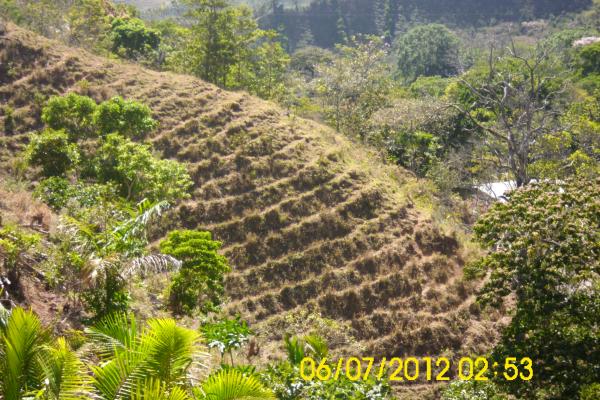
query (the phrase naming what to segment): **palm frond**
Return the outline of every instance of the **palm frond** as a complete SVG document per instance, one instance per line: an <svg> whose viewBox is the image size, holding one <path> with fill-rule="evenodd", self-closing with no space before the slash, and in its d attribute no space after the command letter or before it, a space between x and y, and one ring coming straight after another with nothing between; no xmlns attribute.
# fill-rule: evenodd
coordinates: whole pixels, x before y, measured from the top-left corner
<svg viewBox="0 0 600 400"><path fill-rule="evenodd" d="M141 339L148 351L148 356L146 364L150 375L166 383L168 389L176 385L189 385L199 378L198 371L195 367L201 364L209 356L201 342L201 336L199 332L178 326L174 319L167 318L163 319L155 319L148 321L148 328L144 333Z"/></svg>
<svg viewBox="0 0 600 400"><path fill-rule="evenodd" d="M48 339L48 334L43 328L39 319L33 312L17 307L11 311L6 327L1 337L0 377L2 392L0 397L4 400L20 400L24 393L40 388L43 375L37 357Z"/></svg>
<svg viewBox="0 0 600 400"><path fill-rule="evenodd" d="M264 387L260 381L253 376L246 376L239 371L234 369L222 370L208 378L202 385L201 390L197 390L197 394L200 398L208 400L266 400L275 399L274 394L268 389Z"/></svg>
<svg viewBox="0 0 600 400"><path fill-rule="evenodd" d="M164 211L170 208L170 204L166 201L161 201L154 203L150 202L148 199L144 199L137 205L137 209L130 219L115 228L113 232L114 235L122 240L126 241L133 237L145 237L147 227L153 219L160 217Z"/></svg>
<svg viewBox="0 0 600 400"><path fill-rule="evenodd" d="M144 277L150 274L158 274L172 271L176 271L180 269L182 264L179 260L169 255L161 254L154 254L151 255L134 258L125 269L121 272L121 276L125 279L127 279L137 275Z"/></svg>
<svg viewBox="0 0 600 400"><path fill-rule="evenodd" d="M191 400L187 393L182 389L178 387L175 387L169 390L166 387L166 385L158 380L149 379L137 385L137 387L131 397L131 400Z"/></svg>
<svg viewBox="0 0 600 400"><path fill-rule="evenodd" d="M89 336L103 358L109 358L114 357L117 352L123 350L132 350L136 346L138 337L137 323L134 315L119 314L115 314L106 317L94 326L86 328L85 332Z"/></svg>
<svg viewBox="0 0 600 400"><path fill-rule="evenodd" d="M87 374L85 366L73 351L69 347L64 338L59 338L56 342L54 346L47 346L44 351L39 356L41 367L44 372L45 388L45 397L54 400L81 400L90 398L92 388L90 378Z"/></svg>

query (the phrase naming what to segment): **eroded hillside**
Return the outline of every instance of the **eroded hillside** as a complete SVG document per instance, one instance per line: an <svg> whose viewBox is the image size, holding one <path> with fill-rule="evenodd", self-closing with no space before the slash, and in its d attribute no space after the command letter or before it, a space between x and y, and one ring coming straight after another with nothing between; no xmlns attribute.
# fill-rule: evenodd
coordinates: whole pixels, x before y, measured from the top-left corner
<svg viewBox="0 0 600 400"><path fill-rule="evenodd" d="M434 356L450 350L458 354L484 351L494 339L493 321L483 319L473 301L474 285L462 282L463 250L457 238L442 233L420 208L412 203L410 189L417 187L409 175L382 164L364 150L328 128L311 121L296 118L274 105L243 93L228 92L192 77L146 70L138 66L105 59L49 41L9 24L0 37L0 102L13 108L17 127L13 134L0 136L0 161L5 171L10 169L28 134L40 127L40 108L47 96L73 91L89 95L99 101L118 95L142 101L151 107L160 125L150 139L162 156L186 162L195 183L191 199L184 202L163 222L165 231L177 227L210 230L224 245L223 250L234 269L227 279L228 310L241 313L265 337L279 339L290 326L290 316L301 315L303 310L318 311L325 317L347 322L365 355L381 356L406 355Z"/></svg>

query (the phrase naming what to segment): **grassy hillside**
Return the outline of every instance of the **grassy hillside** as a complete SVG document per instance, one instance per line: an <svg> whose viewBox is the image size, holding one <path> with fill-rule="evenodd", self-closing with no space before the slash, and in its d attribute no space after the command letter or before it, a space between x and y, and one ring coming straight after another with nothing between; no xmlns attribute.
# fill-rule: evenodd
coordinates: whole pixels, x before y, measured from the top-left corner
<svg viewBox="0 0 600 400"><path fill-rule="evenodd" d="M433 356L446 352L466 353L484 351L495 339L495 321L481 317L473 298L474 286L461 280L465 251L454 235L444 233L412 199L420 196L413 176L381 163L367 151L328 128L308 120L297 119L275 105L243 93L228 92L189 76L149 71L135 65L103 59L80 50L70 49L9 24L0 37L0 102L13 108L17 130L12 136L0 135L0 160L3 172L12 168L28 134L40 127L40 104L47 96L76 90L100 101L116 95L139 100L150 106L160 125L150 139L159 153L186 162L195 184L192 197L166 217L155 239L168 230L179 227L209 230L224 244L223 251L235 269L227 278L228 311L241 313L265 339L280 339L285 331L314 329L303 316L310 311L346 324L356 338L355 348L364 356L423 355Z"/></svg>

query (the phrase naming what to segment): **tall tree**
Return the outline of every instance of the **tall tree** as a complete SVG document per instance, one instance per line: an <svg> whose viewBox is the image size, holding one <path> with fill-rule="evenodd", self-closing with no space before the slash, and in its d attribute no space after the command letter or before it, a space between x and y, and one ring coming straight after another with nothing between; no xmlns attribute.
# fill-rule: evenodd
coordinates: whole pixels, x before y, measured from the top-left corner
<svg viewBox="0 0 600 400"><path fill-rule="evenodd" d="M501 340L494 350L493 358L502 365L514 357L514 363L519 365L519 379L501 381L519 398L575 399L583 386L598 383L600 373L600 275L600 180L577 179L556 183L533 184L510 193L506 203L497 203L475 226L476 239L490 252L471 270L490 276L478 297L484 304L499 305L511 296L510 303L514 305L512 322L504 329Z"/></svg>
<svg viewBox="0 0 600 400"><path fill-rule="evenodd" d="M462 89L462 105L455 105L472 123L489 137L488 143L490 150L498 157L498 171L512 173L518 188L531 182L530 167L533 157L533 147L542 137L562 130L559 119L562 110L561 97L565 90L559 66L549 49L539 45L529 53L522 54L513 43L506 53L498 55L492 47L490 51L487 67L476 69L458 84Z"/></svg>

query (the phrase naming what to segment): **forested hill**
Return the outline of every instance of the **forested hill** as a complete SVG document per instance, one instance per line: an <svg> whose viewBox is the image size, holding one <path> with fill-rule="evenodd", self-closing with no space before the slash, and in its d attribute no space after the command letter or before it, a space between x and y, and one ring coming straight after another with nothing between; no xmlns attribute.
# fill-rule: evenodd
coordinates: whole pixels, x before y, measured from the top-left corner
<svg viewBox="0 0 600 400"><path fill-rule="evenodd" d="M350 36L358 34L375 34L393 38L397 32L404 31L408 25L425 22L441 22L449 25L476 26L492 24L499 21L509 21L546 18L568 12L577 11L591 5L592 0L416 0L314 0L306 7L290 5L290 1L272 0L268 2L269 16L261 20L266 27L280 30L287 38L293 49L298 43L311 44L323 47L330 47Z"/></svg>

